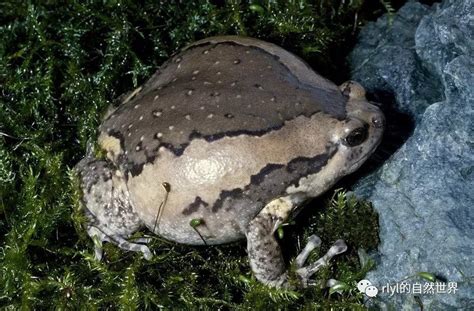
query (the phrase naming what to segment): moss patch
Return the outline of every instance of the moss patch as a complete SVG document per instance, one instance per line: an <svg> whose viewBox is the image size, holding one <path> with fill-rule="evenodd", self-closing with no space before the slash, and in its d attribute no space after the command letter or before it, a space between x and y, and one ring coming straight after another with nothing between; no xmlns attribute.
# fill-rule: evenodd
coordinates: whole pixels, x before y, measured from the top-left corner
<svg viewBox="0 0 474 311"><path fill-rule="evenodd" d="M97 1L86 4L58 5L49 0L36 3L2 1L0 7L0 224L0 306L12 309L68 309L79 308L92 309L197 308L232 308L251 309L276 304L283 309L288 308L340 306L348 309L361 308L361 297L349 290L330 295L327 289L316 287L298 292L270 289L259 284L251 277L243 243L225 246L201 248L177 245L156 239L151 246L156 255L151 262L145 261L138 254L125 253L112 245L105 245L106 261L98 262L93 259L93 246L82 227L85 217L78 211L80 194L69 170L84 156L89 138L93 144L101 116L114 99L144 82L164 60L188 43L208 36L220 34L241 34L260 38L278 44L302 57L321 73L339 83L348 77L343 63L360 25L385 11L379 1L326 1L257 1L253 2L183 1L178 3L149 1ZM316 231L326 244L341 236L350 242L350 252L318 275L317 283L333 277L352 285L366 271L359 265L357 248L374 248L376 239L375 217L365 204L343 199L325 211L302 220L305 230L285 229L287 258L294 257L303 238ZM357 216L361 223L351 222Z"/></svg>

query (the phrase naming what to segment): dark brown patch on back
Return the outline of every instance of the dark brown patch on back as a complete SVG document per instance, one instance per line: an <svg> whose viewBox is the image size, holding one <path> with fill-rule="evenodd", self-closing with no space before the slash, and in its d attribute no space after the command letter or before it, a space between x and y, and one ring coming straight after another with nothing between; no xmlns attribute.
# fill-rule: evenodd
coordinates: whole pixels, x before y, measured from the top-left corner
<svg viewBox="0 0 474 311"><path fill-rule="evenodd" d="M259 48L243 46L233 43L225 42L213 45L206 44L193 47L178 55L161 70L162 74L168 74L174 77L169 83L149 90L118 108L101 126L101 131L111 130L116 137L120 136L121 143L127 154L127 167L133 167L132 176L140 175L144 164L153 161L159 147L164 146L179 156L194 138L201 137L211 141L225 137L245 134L253 136L259 136L281 128L285 122L301 115L309 116L322 111L339 118L345 115L345 100L342 93L302 84L276 57Z"/></svg>

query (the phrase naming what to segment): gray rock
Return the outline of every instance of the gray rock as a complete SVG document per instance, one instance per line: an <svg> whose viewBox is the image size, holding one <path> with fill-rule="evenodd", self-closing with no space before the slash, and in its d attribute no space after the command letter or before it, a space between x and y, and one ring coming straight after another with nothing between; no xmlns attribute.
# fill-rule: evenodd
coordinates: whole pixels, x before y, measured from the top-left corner
<svg viewBox="0 0 474 311"><path fill-rule="evenodd" d="M394 17L392 23L385 17L365 27L361 33L360 40L350 57L354 80L358 80L372 93L389 92L394 94L397 110L411 115L415 123L415 130L402 146L373 174L365 178L356 185L355 193L372 201L379 214L381 242L376 270L368 274L367 279L379 288L379 296L370 302L384 308L413 309L421 303L429 310L474 309L474 195L474 128L473 124L474 90L474 6L473 0L448 0L430 7L414 2L408 2ZM431 272L448 282L457 282L457 292L449 294L438 293L435 286L435 294L396 294L391 296L380 292L383 286L388 283L392 285L421 271ZM406 280L412 285L417 282L423 284L428 281L417 277Z"/></svg>

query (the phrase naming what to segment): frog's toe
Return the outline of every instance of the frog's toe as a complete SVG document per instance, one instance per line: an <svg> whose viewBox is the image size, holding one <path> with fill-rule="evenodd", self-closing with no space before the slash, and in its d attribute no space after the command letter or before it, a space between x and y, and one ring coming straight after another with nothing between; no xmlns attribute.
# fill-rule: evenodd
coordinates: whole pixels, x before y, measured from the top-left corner
<svg viewBox="0 0 474 311"><path fill-rule="evenodd" d="M109 237L104 233L98 229L99 228L93 226L89 226L87 230L88 234L92 239L94 243L94 251L95 259L99 261L102 259L103 254L102 243L105 242L109 242L111 241Z"/></svg>
<svg viewBox="0 0 474 311"><path fill-rule="evenodd" d="M329 264L330 259L339 254L344 253L347 249L346 243L342 240L337 240L331 247L326 254L315 262L307 266L297 269L296 273L298 274L302 281L303 286L306 287L308 284L309 278L321 268Z"/></svg>
<svg viewBox="0 0 474 311"><path fill-rule="evenodd" d="M140 251L142 252L145 259L147 260L151 260L153 257L153 255L149 248L147 246L143 246L142 250Z"/></svg>
<svg viewBox="0 0 474 311"><path fill-rule="evenodd" d="M151 251L146 245L142 244L131 243L127 241L121 241L121 242L118 246L123 249L126 250L136 252L141 252L146 260L150 260L154 257Z"/></svg>
<svg viewBox="0 0 474 311"><path fill-rule="evenodd" d="M296 260L296 264L298 268L301 268L306 261L309 255L313 250L321 245L321 240L318 236L314 235L311 235L308 239L308 241L306 245L299 255L297 256Z"/></svg>
<svg viewBox="0 0 474 311"><path fill-rule="evenodd" d="M153 256L152 252L150 250L146 245L142 244L133 243L126 240L123 237L119 236L114 236L113 239L116 243L118 247L124 250L136 252L141 252L143 255L145 259L150 260Z"/></svg>
<svg viewBox="0 0 474 311"><path fill-rule="evenodd" d="M134 243L145 244L149 244L147 243L151 242L152 238L148 237L142 237L134 239L133 240Z"/></svg>

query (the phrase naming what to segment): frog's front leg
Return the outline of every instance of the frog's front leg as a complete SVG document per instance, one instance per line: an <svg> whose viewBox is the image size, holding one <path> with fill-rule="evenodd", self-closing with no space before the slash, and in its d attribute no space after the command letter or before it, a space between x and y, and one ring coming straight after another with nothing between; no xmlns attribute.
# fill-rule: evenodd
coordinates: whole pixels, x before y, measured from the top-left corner
<svg viewBox="0 0 474 311"><path fill-rule="evenodd" d="M285 265L280 247L274 235L279 226L287 219L296 204L288 197L283 197L274 200L267 204L262 210L250 223L247 232L247 247L251 268L256 278L263 283L275 287L290 287L288 276L288 272ZM308 243L296 260L297 269L296 272L300 279L303 287L307 287L309 278L321 267L328 264L329 260L336 255L346 251L347 247L343 240L338 240L323 257L314 263L303 268L303 265L311 251L320 245L320 239L315 236L311 236Z"/></svg>

